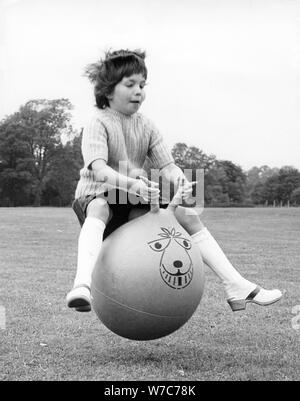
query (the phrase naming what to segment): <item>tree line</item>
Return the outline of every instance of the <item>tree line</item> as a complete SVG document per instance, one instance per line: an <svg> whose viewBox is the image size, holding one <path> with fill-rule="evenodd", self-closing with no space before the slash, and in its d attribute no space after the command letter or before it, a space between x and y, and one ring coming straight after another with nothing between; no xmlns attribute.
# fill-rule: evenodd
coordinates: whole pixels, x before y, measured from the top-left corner
<svg viewBox="0 0 300 401"><path fill-rule="evenodd" d="M228 160L219 160L213 155L207 155L201 150L196 147L190 147L183 143L178 143L173 146L172 152L176 163L183 169L187 169L202 168L204 172L204 195L205 205L210 206L257 206L259 205L296 206L300 205L300 172L292 166L284 166L280 168L271 168L266 165L259 167L253 167L247 171L243 171L241 167Z"/></svg>
<svg viewBox="0 0 300 401"><path fill-rule="evenodd" d="M58 99L52 100L39 99L29 101L16 112L4 118L0 123L0 206L27 206L31 205L40 206L69 206L74 198L75 189L79 178L79 172L83 165L83 161L81 153L81 133L74 129L71 124L71 115L72 105L68 99ZM271 168L267 166L254 167L246 172L239 166L228 160L219 160L213 155L207 155L200 149L194 146L189 146L185 143L176 143L172 149L172 154L177 165L183 169L203 169L204 175L204 198L206 206L244 206L267 205L300 205L300 172L292 166L284 166L280 168Z"/></svg>

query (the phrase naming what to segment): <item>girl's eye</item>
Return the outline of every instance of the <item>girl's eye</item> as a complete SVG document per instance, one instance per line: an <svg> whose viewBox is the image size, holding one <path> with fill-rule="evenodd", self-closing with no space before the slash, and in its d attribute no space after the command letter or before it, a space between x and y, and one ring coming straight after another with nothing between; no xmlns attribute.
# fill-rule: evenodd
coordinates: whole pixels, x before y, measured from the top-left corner
<svg viewBox="0 0 300 401"><path fill-rule="evenodd" d="M128 81L130 82L125 82L125 86L129 88L135 87L134 86L138 83L131 82L133 81ZM143 82L139 84L140 89L144 89L144 87L148 84L145 82Z"/></svg>

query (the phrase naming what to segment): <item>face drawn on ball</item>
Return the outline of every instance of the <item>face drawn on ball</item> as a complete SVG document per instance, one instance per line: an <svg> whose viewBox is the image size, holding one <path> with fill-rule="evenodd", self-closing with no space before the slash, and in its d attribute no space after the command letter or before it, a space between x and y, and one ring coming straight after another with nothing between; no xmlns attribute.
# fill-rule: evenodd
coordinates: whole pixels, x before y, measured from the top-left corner
<svg viewBox="0 0 300 401"><path fill-rule="evenodd" d="M162 233L157 234L160 238L148 242L148 244L152 250L161 254L159 266L162 279L167 285L175 289L183 289L189 285L193 277L193 263L189 251L191 248L191 241L183 236L182 234L173 228L169 229L161 227Z"/></svg>

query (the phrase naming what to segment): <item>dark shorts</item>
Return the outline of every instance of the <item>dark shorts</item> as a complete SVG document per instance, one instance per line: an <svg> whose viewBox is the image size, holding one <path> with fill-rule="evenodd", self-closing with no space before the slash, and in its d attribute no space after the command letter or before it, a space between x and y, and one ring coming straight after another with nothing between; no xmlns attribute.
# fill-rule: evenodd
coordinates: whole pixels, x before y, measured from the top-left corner
<svg viewBox="0 0 300 401"><path fill-rule="evenodd" d="M106 199L112 213L112 217L108 223L104 232L103 238L105 239L106 237L119 227L129 221L128 220L130 211L134 209L142 209L146 211L150 211L150 204L144 201L140 198L136 197L134 204L124 200L129 198L127 198L127 193L123 191L117 189L107 192L102 195L95 195L95 194L82 197L75 199L72 205L73 210L76 214L80 224L82 226L85 220L86 216L86 211L88 206L91 201L98 197ZM168 203L160 203L160 207L165 209L168 205Z"/></svg>

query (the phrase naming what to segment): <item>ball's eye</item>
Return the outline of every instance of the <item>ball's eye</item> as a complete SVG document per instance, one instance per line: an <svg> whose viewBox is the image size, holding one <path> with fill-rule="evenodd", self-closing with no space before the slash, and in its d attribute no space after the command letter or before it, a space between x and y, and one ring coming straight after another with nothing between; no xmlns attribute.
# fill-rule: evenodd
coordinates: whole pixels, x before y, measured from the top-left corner
<svg viewBox="0 0 300 401"><path fill-rule="evenodd" d="M170 239L164 239L160 240L155 240L148 243L148 244L152 250L159 252L164 250L169 244L170 243Z"/></svg>
<svg viewBox="0 0 300 401"><path fill-rule="evenodd" d="M183 238L175 238L175 240L179 245L188 250L191 248L191 241L188 240Z"/></svg>

